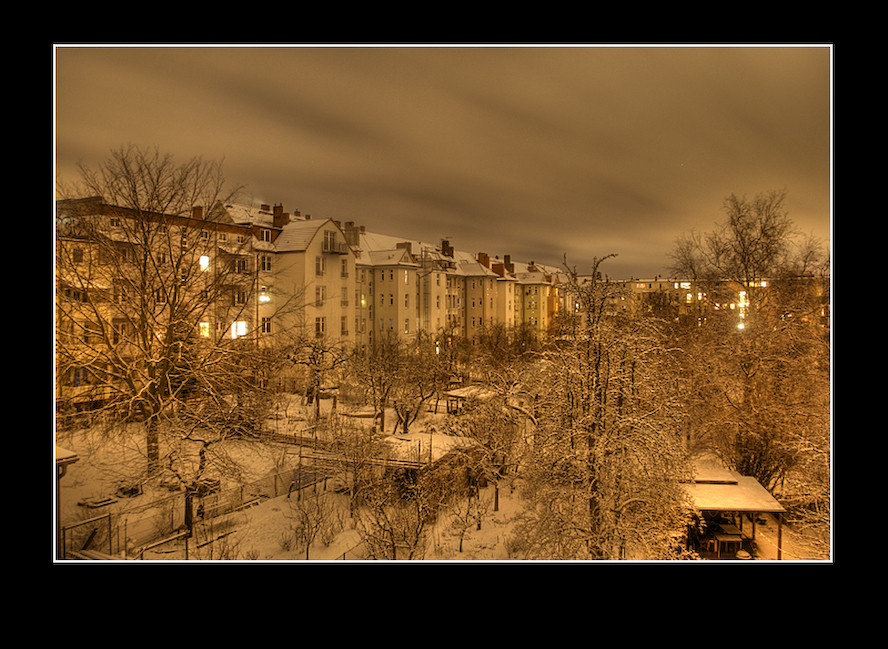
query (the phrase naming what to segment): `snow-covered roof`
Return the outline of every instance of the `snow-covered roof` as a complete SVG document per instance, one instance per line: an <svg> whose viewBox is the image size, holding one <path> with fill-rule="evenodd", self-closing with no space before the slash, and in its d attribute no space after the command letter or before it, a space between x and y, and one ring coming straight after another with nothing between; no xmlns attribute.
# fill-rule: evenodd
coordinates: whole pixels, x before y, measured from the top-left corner
<svg viewBox="0 0 888 649"><path fill-rule="evenodd" d="M56 464L59 465L64 465L71 464L79 460L78 454L73 451L57 445L55 446Z"/></svg>
<svg viewBox="0 0 888 649"><path fill-rule="evenodd" d="M244 225L250 224L263 225L271 227L273 224L273 214L271 212L250 206L234 203L223 205L227 214L235 224Z"/></svg>
<svg viewBox="0 0 888 649"><path fill-rule="evenodd" d="M366 257L362 258L361 263L374 266L387 266L398 265L417 266L406 249L400 248L399 249L381 250L369 250Z"/></svg>
<svg viewBox="0 0 888 649"><path fill-rule="evenodd" d="M448 265L453 273L469 277L479 276L500 279L522 279L526 283L551 283L560 271L556 267L512 261L514 273L506 272L504 277L479 261L476 255L465 251L453 250L452 256L445 254L440 245L406 238L365 231L360 234L358 249L367 254L377 251L391 251L397 249L405 249L405 244L409 244L409 250L417 263L426 262L436 262ZM501 258L495 257L490 260L492 264L505 262Z"/></svg>
<svg viewBox="0 0 888 649"><path fill-rule="evenodd" d="M552 284L559 274L558 268L535 263L513 262L515 276L520 283L529 284Z"/></svg>
<svg viewBox="0 0 888 649"><path fill-rule="evenodd" d="M274 243L274 249L281 252L305 251L320 228L333 221L330 219L307 220L292 221L283 227L281 232L278 236Z"/></svg>
<svg viewBox="0 0 888 649"><path fill-rule="evenodd" d="M447 397L459 399L463 399L474 398L484 400L492 398L496 396L496 392L482 386L472 385L450 390L445 393Z"/></svg>
<svg viewBox="0 0 888 649"><path fill-rule="evenodd" d="M363 251L367 252L374 251L393 250L399 248L399 246L403 249L405 244L409 244L410 254L420 257L424 255L428 258L443 258L444 256L434 244L417 240L365 231L360 234L360 238L358 247Z"/></svg>
<svg viewBox="0 0 888 649"><path fill-rule="evenodd" d="M725 468L711 458L696 461L695 466L694 482L684 485L697 509L703 511L756 512L781 513L786 511L779 503L755 478L741 475Z"/></svg>

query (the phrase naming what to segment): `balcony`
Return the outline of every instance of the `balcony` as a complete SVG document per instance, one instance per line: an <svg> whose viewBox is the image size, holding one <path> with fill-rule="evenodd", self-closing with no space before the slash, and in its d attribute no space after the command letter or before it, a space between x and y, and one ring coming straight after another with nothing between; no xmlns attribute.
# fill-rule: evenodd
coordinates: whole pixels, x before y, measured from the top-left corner
<svg viewBox="0 0 888 649"><path fill-rule="evenodd" d="M328 254L337 254L341 255L348 254L349 248L345 242L340 242L324 239L322 246L322 252Z"/></svg>

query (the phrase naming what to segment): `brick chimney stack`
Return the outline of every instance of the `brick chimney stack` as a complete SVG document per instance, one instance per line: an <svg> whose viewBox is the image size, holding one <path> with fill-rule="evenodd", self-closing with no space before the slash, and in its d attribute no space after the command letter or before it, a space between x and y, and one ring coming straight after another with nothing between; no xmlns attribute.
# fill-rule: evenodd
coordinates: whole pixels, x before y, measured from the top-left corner
<svg viewBox="0 0 888 649"><path fill-rule="evenodd" d="M273 211L273 225L276 227L282 227L286 225L290 222L290 214L283 211L283 205L281 204L279 205L275 205Z"/></svg>
<svg viewBox="0 0 888 649"><path fill-rule="evenodd" d="M193 206L193 215L192 213L193 218L202 220L204 217L204 210L203 206Z"/></svg>

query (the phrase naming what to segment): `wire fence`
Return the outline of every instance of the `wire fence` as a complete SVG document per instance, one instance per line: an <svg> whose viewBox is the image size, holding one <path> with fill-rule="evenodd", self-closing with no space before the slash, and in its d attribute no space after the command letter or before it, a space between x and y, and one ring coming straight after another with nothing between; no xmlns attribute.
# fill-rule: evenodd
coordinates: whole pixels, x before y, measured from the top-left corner
<svg viewBox="0 0 888 649"><path fill-rule="evenodd" d="M185 554L184 558L226 536L231 524L223 519L228 515L242 511L274 497L320 485L323 490L333 472L322 466L300 465L230 489L211 489L207 493L191 495L192 524L189 531L186 519L186 492L179 492L145 503L126 502L123 509L116 509L117 501L109 500L94 507L95 515L60 527L58 555L59 559L151 559Z"/></svg>

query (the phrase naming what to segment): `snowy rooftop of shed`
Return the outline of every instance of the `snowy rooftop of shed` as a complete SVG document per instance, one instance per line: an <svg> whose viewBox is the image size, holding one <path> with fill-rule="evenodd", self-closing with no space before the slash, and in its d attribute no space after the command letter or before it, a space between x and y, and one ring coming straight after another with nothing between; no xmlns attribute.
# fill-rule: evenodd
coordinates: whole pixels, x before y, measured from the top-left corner
<svg viewBox="0 0 888 649"><path fill-rule="evenodd" d="M741 475L725 468L712 459L703 459L695 463L694 482L685 485L697 509L704 511L760 512L781 513L786 511L773 496L754 478Z"/></svg>

